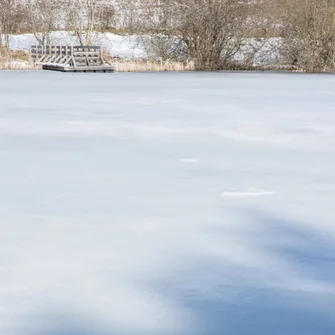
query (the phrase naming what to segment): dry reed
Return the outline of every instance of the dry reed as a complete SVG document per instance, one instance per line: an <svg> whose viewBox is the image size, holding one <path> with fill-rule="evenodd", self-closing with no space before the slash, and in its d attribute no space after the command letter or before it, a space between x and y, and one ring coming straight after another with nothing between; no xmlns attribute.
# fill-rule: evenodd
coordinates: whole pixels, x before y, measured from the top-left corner
<svg viewBox="0 0 335 335"><path fill-rule="evenodd" d="M164 61L140 60L133 60L129 61L115 62L114 64L116 72L157 72L172 71L176 72L191 71L195 71L195 66L193 62L185 62L185 63L168 60Z"/></svg>
<svg viewBox="0 0 335 335"><path fill-rule="evenodd" d="M22 52L17 52L11 51L5 48L0 48L0 69L5 70L21 70L38 69L29 58L28 55Z"/></svg>

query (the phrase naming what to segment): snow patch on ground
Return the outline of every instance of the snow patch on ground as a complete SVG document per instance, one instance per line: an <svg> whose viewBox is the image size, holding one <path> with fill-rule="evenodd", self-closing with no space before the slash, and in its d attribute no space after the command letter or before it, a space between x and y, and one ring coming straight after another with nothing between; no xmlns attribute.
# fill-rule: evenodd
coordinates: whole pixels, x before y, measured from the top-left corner
<svg viewBox="0 0 335 335"><path fill-rule="evenodd" d="M227 190L221 193L223 197L254 197L270 195L274 194L274 192L265 190L255 189L251 188L247 188L245 189Z"/></svg>
<svg viewBox="0 0 335 335"><path fill-rule="evenodd" d="M180 160L184 163L197 163L201 160L197 158L184 158Z"/></svg>
<svg viewBox="0 0 335 335"><path fill-rule="evenodd" d="M122 36L110 33L99 33L95 35L96 44L102 47L107 52L114 56L118 56L122 58L141 58L146 56L145 50L138 45L137 36L133 35ZM10 48L13 50L19 50L30 51L31 45L39 44L33 34L22 34L20 35L11 35L9 41ZM50 43L56 45L60 44L65 45L78 45L77 37L70 32L60 31L52 33L50 37Z"/></svg>
<svg viewBox="0 0 335 335"><path fill-rule="evenodd" d="M95 37L95 43L103 48L107 52L115 57L127 59L145 58L148 57L148 51L141 41L144 39L142 35L140 40L138 35L119 35L111 33L97 33ZM268 39L247 39L241 49L234 57L235 61L242 62L250 58L251 58L251 64L258 65L268 65L280 63L280 58L278 52L278 46L282 43L280 38L270 38ZM13 50L20 50L29 51L31 46L38 44L38 43L33 34L23 34L21 35L11 35L9 41L10 48ZM52 32L50 39L51 44L74 45L78 45L77 37L70 32L62 31ZM146 38L151 38L147 36Z"/></svg>

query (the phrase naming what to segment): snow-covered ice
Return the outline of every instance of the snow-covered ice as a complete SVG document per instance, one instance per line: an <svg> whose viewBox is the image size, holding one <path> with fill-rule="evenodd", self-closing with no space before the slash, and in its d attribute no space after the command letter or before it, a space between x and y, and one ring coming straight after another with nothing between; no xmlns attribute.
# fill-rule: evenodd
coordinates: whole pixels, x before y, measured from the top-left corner
<svg viewBox="0 0 335 335"><path fill-rule="evenodd" d="M298 335L333 335L335 328L335 77L326 75L233 73L71 74L37 71L2 71L0 78L0 333L8 335L80 335L139 334Z"/></svg>

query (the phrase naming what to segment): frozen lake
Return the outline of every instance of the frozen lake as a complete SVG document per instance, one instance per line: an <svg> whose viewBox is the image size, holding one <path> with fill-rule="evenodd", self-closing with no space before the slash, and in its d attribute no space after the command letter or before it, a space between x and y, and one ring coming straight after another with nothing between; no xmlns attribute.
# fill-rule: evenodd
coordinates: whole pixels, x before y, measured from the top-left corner
<svg viewBox="0 0 335 335"><path fill-rule="evenodd" d="M2 72L0 79L0 333L6 335L182 335L334 335L335 327L335 76L320 75L235 73L70 74L46 72Z"/></svg>

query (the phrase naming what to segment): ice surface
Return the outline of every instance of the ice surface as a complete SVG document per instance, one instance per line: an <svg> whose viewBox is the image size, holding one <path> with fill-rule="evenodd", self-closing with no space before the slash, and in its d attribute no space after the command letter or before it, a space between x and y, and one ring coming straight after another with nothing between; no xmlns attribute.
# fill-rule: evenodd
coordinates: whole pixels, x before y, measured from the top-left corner
<svg viewBox="0 0 335 335"><path fill-rule="evenodd" d="M26 71L2 71L0 77L0 333L8 335L45 335L173 334L266 335L332 335L335 331L335 113L334 76L238 73L72 74Z"/></svg>

